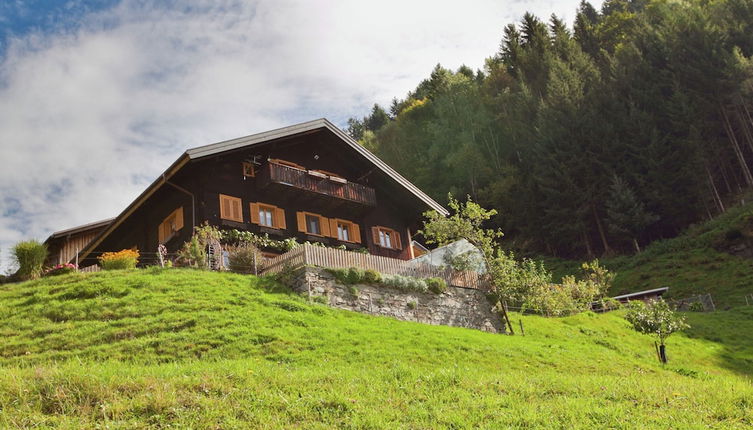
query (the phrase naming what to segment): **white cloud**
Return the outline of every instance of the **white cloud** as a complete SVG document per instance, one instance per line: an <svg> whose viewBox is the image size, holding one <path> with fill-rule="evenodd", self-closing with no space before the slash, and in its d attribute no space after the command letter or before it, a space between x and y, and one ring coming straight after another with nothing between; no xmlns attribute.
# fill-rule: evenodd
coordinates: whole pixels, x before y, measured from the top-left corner
<svg viewBox="0 0 753 430"><path fill-rule="evenodd" d="M15 241L32 237L43 239L52 231L116 215L185 149L323 116L342 124L347 117L364 115L375 101L383 104L415 87L438 62L453 69L464 63L477 69L498 47L504 25L518 20L527 9L544 18L554 12L572 22L578 0L537 0L530 2L506 2L483 0L469 2L407 1L356 2L348 1L193 1L190 6L168 9L148 0L125 1L111 9L83 16L77 29L30 34L11 40L0 66L0 255L0 269L8 257L7 247Z"/></svg>

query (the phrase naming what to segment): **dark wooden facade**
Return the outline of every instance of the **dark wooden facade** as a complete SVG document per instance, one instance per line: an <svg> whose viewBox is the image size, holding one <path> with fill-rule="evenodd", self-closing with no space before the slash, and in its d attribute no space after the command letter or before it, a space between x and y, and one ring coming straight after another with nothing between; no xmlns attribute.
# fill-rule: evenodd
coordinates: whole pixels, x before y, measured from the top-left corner
<svg viewBox="0 0 753 430"><path fill-rule="evenodd" d="M419 228L422 215L429 207L410 190L361 155L328 127L302 132L188 160L177 166L169 178L165 175L147 190L137 205L133 205L118 217L118 224L95 240L82 256L82 265L96 263L96 255L104 252L136 247L143 253L142 263L152 263L161 240L170 252L175 252L190 238L193 226L206 222L221 228L245 230L279 239L294 237L301 242L320 242L330 246L345 245L348 249L365 248L372 254L401 259L412 259L411 234ZM319 215L320 230L317 235L303 230L301 224ZM270 227L267 218L260 220L260 208L268 211L275 219ZM338 223L347 230L348 241L339 237L336 230ZM388 235L388 246L380 236L379 230ZM174 220L176 212L180 214L179 223Z"/></svg>

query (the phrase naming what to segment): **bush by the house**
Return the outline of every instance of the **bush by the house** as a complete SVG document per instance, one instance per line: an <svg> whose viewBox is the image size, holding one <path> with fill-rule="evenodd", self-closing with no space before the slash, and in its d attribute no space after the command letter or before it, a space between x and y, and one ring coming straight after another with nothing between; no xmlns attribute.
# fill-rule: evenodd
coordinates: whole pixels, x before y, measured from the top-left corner
<svg viewBox="0 0 753 430"><path fill-rule="evenodd" d="M126 249L116 252L107 252L98 257L99 263L103 270L112 270L131 269L136 267L140 255L138 249Z"/></svg>
<svg viewBox="0 0 753 430"><path fill-rule="evenodd" d="M250 243L243 243L236 246L227 246L226 249L228 252L228 261L229 269L234 272L250 274L253 273L258 273L262 259L261 253L257 247Z"/></svg>
<svg viewBox="0 0 753 430"><path fill-rule="evenodd" d="M355 284L363 282L365 273L364 270L354 267L350 267L346 273L346 283L351 284Z"/></svg>
<svg viewBox="0 0 753 430"><path fill-rule="evenodd" d="M178 266L198 268L199 269L208 269L207 256L205 249L206 247L201 244L197 236L193 235L190 241L184 243L181 249L177 253L176 263Z"/></svg>
<svg viewBox="0 0 753 430"><path fill-rule="evenodd" d="M57 276L72 273L76 271L77 269L76 265L69 263L64 264L59 264L49 269L45 272L44 276Z"/></svg>
<svg viewBox="0 0 753 430"><path fill-rule="evenodd" d="M363 282L374 284L379 283L382 281L382 274L377 271L372 269L368 269L364 271Z"/></svg>
<svg viewBox="0 0 753 430"><path fill-rule="evenodd" d="M403 291L423 292L427 292L428 288L426 282L422 279L399 275L385 275L383 278L382 283L387 286Z"/></svg>
<svg viewBox="0 0 753 430"><path fill-rule="evenodd" d="M13 260L18 266L17 277L22 280L35 279L41 276L43 272L43 265L47 255L47 246L35 240L18 242L12 249Z"/></svg>
<svg viewBox="0 0 753 430"><path fill-rule="evenodd" d="M441 294L447 291L447 285L445 280L441 278L437 277L429 278L424 280L429 290L430 291L436 294Z"/></svg>

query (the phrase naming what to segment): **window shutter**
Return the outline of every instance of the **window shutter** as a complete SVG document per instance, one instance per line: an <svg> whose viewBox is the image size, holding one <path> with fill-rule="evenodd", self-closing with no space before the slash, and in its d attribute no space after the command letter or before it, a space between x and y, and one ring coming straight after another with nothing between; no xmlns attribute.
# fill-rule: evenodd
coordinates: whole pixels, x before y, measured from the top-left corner
<svg viewBox="0 0 753 430"><path fill-rule="evenodd" d="M318 215L320 223L321 235L325 237L331 237L331 232L329 219L321 216L322 215ZM335 236L337 233L336 228L335 230Z"/></svg>
<svg viewBox="0 0 753 430"><path fill-rule="evenodd" d="M259 224L260 223L259 214L259 207L258 203L250 203L250 215L251 223L255 224Z"/></svg>
<svg viewBox="0 0 753 430"><path fill-rule="evenodd" d="M230 200L226 196L220 195L220 217L224 219L228 219L230 216L231 208L231 204Z"/></svg>
<svg viewBox="0 0 753 430"><path fill-rule="evenodd" d="M241 205L240 199L236 200L234 198L231 202L232 206L232 220L240 222L243 222L242 210Z"/></svg>
<svg viewBox="0 0 753 430"><path fill-rule="evenodd" d="M372 232L372 238L374 245L378 246L382 246L381 245L379 237L379 226L375 226L371 228Z"/></svg>
<svg viewBox="0 0 753 430"><path fill-rule="evenodd" d="M184 226L184 218L183 207L181 206L174 212L175 214L175 229L176 231L182 229Z"/></svg>
<svg viewBox="0 0 753 430"><path fill-rule="evenodd" d="M332 238L338 239L338 220L333 218L329 220L329 224L330 234Z"/></svg>
<svg viewBox="0 0 753 430"><path fill-rule="evenodd" d="M352 236L351 240L356 243L361 243L360 230L359 225L354 223L350 225L352 226L351 232Z"/></svg>
<svg viewBox="0 0 753 430"><path fill-rule="evenodd" d="M285 229L286 229L285 211L283 209L279 208L275 208L274 215L274 224L276 228ZM257 211L257 218L258 216L258 209Z"/></svg>
<svg viewBox="0 0 753 430"><path fill-rule="evenodd" d="M303 212L297 212L297 217L298 231L301 232L305 233L307 232L306 225L305 213Z"/></svg>
<svg viewBox="0 0 753 430"><path fill-rule="evenodd" d="M392 237L392 242L393 248L398 250L402 250L401 239L400 235L397 231L393 231L390 233Z"/></svg>

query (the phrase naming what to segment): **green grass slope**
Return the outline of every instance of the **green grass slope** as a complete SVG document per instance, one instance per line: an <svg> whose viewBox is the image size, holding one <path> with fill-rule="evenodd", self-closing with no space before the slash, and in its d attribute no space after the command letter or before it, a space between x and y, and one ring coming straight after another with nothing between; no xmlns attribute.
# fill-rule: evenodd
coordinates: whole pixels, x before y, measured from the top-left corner
<svg viewBox="0 0 753 430"><path fill-rule="evenodd" d="M92 274L77 274L0 287L0 428L504 428L747 428L753 424L753 339L745 334L753 330L753 314L747 309L691 316L692 331L669 339L670 365L658 365L650 338L633 332L618 312L604 315L583 314L563 319L513 315L514 322L523 321L527 336L503 336L465 329L425 325L357 314L309 303L269 280L246 276L173 269L150 269Z"/></svg>
<svg viewBox="0 0 753 430"><path fill-rule="evenodd" d="M746 305L745 296L753 293L753 203L733 208L713 220L690 228L677 238L654 242L639 254L622 256L602 259L604 266L617 273L611 294L614 295L662 287L671 287L667 299L681 299L700 294L710 293L717 306L723 309ZM544 259L558 280L563 275L577 273L580 262L554 259ZM732 250L744 248L748 250L750 257L736 255ZM752 306L753 300L749 299Z"/></svg>

